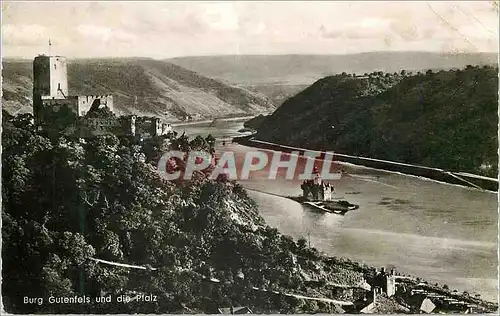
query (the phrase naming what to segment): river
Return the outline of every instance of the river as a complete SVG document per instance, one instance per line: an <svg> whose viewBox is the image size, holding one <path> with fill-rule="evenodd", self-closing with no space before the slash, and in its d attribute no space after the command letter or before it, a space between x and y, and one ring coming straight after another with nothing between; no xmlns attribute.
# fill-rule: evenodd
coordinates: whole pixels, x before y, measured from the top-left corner
<svg viewBox="0 0 500 316"><path fill-rule="evenodd" d="M254 172L250 180L241 181L242 185L249 190L249 194L258 204L260 213L269 225L278 228L282 233L298 238L302 237L310 239L311 245L331 255L345 257L377 267L396 267L399 272L420 277L432 283L446 284L452 289L480 294L486 300L497 301L498 294L497 261L498 229L497 197L495 193L441 183L416 177L351 165L341 165L350 175L334 181L336 196L360 205L359 209L348 213L344 216L319 213L291 200L251 190L257 190L282 195L297 195L301 193L300 180L286 180L283 174L275 180L268 180L268 171ZM184 131L190 136L213 134L219 140L232 138L242 126L242 122L218 122L216 126L202 125L183 126L176 129L180 134ZM234 151L238 161L245 153L256 149L227 142L224 146L218 141L218 150Z"/></svg>

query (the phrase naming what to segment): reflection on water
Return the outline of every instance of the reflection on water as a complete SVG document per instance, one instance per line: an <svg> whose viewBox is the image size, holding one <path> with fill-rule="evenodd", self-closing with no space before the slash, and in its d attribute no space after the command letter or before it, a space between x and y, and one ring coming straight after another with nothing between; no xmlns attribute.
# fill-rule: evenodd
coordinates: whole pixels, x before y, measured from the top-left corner
<svg viewBox="0 0 500 316"><path fill-rule="evenodd" d="M438 282L460 290L481 293L485 299L497 300L497 195L457 186L447 185L414 177L344 164L344 169L351 175L334 182L337 197L342 197L351 202L360 205L359 209L348 213L344 216L319 213L288 199L249 190L249 195L258 203L260 212L269 225L276 227L283 233L298 238L302 237L309 238L313 246L332 255L345 257L376 266L396 266L401 273L421 276L431 282ZM287 180L282 177L269 181L267 171L251 173L251 179L240 182L247 188L282 195L300 195L300 180ZM191 136L212 134L216 137L226 138L236 135L242 124L237 122L226 122L215 127L201 126L185 126L186 133ZM242 158L245 152L256 149L228 143L222 150L230 150L236 153L237 160Z"/></svg>

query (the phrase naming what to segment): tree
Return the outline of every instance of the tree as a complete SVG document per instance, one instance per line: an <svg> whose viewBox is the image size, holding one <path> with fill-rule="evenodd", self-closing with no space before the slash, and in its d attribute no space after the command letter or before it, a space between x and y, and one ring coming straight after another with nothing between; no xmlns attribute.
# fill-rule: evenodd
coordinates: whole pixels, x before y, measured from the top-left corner
<svg viewBox="0 0 500 316"><path fill-rule="evenodd" d="M299 251L300 252L306 249L308 243L306 239L304 238L300 238L297 242L297 244Z"/></svg>

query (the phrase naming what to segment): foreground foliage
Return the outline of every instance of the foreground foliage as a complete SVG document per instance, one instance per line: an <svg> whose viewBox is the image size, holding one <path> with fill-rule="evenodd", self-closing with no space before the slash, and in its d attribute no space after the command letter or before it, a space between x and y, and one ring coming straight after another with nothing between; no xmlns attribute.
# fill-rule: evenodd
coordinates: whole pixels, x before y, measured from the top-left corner
<svg viewBox="0 0 500 316"><path fill-rule="evenodd" d="M305 240L296 241L265 225L254 204L241 186L225 180L211 181L201 172L189 181L165 181L156 173L155 164L162 152L170 148L189 150L213 150L213 137L190 139L183 135L173 139L155 138L143 142L111 136L86 139L48 138L35 132L30 115L12 117L4 113L2 140L2 222L2 294L6 311L20 313L173 313L187 310L212 313L219 307L248 305L256 311L269 312L333 311L327 304L254 291L252 287L313 295L330 295L327 284L319 282L313 286L305 284L315 278L351 285L359 283L363 275L374 271L349 261L326 257L306 246ZM76 295L93 299L90 303L74 304L48 304L49 297L72 297ZM156 296L156 301L121 303L115 301L119 295L133 296L139 293ZM149 267L141 270L96 263L91 258ZM24 297L44 298L44 304L24 304ZM95 303L94 297L112 295L112 303ZM218 284L203 281L201 275L221 279Z"/></svg>

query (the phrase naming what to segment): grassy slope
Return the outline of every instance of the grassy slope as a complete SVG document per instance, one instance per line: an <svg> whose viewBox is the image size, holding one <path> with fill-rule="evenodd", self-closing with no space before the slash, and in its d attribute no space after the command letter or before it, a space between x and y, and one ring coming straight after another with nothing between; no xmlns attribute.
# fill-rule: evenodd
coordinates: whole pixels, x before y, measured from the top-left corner
<svg viewBox="0 0 500 316"><path fill-rule="evenodd" d="M165 62L148 59L103 59L101 60L79 60L71 61L68 67L70 94L113 94L115 98L115 108L122 113L133 113L145 115L152 114L171 118L199 114L203 118L227 116L248 115L272 110L273 105L265 96L241 88L228 85L212 79L206 78L196 73ZM20 109L24 112L29 111L30 100L32 92L32 70L30 61L3 61L4 93L3 99L6 109L13 113ZM137 95L138 106L134 106L134 99Z"/></svg>
<svg viewBox="0 0 500 316"><path fill-rule="evenodd" d="M29 113L33 109L31 108L32 100L32 64L26 61L15 61L3 62L2 69L2 108L13 114Z"/></svg>
<svg viewBox="0 0 500 316"><path fill-rule="evenodd" d="M347 79L341 76L323 78L302 92L286 101L273 115L267 118L259 129L259 134L261 138L281 143L328 150L404 162L414 163L455 170L483 173L496 176L497 154L497 89L498 85L497 70L491 67L468 67L467 69L454 71L444 71L408 77L384 92L365 96L370 83L377 79ZM484 172L478 169L482 163L490 163L494 168L489 172Z"/></svg>

